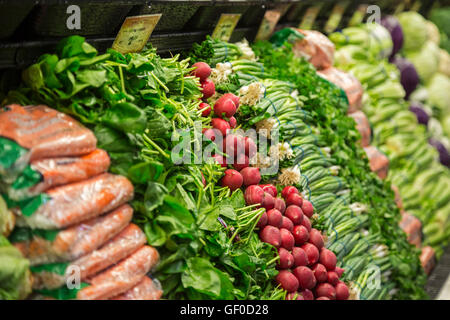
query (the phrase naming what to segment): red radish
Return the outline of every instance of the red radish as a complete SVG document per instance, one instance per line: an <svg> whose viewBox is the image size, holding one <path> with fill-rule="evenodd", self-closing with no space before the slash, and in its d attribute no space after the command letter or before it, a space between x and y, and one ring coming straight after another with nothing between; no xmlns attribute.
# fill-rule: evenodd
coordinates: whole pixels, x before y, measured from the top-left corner
<svg viewBox="0 0 450 320"><path fill-rule="evenodd" d="M309 218L311 218L312 217L314 213L314 209L312 203L310 201L303 199L303 202L301 207L304 214Z"/></svg>
<svg viewBox="0 0 450 320"><path fill-rule="evenodd" d="M236 128L237 124L237 121L235 117L233 115L231 118L230 116L228 123L229 123L231 128Z"/></svg>
<svg viewBox="0 0 450 320"><path fill-rule="evenodd" d="M331 300L327 297L320 297L316 299L314 300Z"/></svg>
<svg viewBox="0 0 450 320"><path fill-rule="evenodd" d="M303 218L301 225L303 225L308 231L309 233L311 230L311 223L308 217L304 215ZM311 239L311 234L310 237Z"/></svg>
<svg viewBox="0 0 450 320"><path fill-rule="evenodd" d="M335 288L336 294L336 299L339 300L347 300L349 297L349 290L346 284L342 282L340 283L338 283Z"/></svg>
<svg viewBox="0 0 450 320"><path fill-rule="evenodd" d="M286 249L291 251L294 246L294 238L292 234L289 230L282 228L280 229L281 241L281 246Z"/></svg>
<svg viewBox="0 0 450 320"><path fill-rule="evenodd" d="M277 190L275 186L271 184L263 184L265 185L260 185L263 189L266 192L270 194L274 197L277 197Z"/></svg>
<svg viewBox="0 0 450 320"><path fill-rule="evenodd" d="M242 137L234 134L228 134L223 141L223 146L224 152L228 154L229 156L234 158L235 157L241 154L244 154L245 146L244 141Z"/></svg>
<svg viewBox="0 0 450 320"><path fill-rule="evenodd" d="M336 272L332 271L328 271L327 274L327 279L326 281L332 285L335 286L339 283L339 278Z"/></svg>
<svg viewBox="0 0 450 320"><path fill-rule="evenodd" d="M214 82L208 79L201 81L201 86L204 100L205 99L207 99L211 97L215 94L215 87Z"/></svg>
<svg viewBox="0 0 450 320"><path fill-rule="evenodd" d="M268 223L270 225L280 228L282 227L282 221L283 217L281 213L277 210L276 209L272 209L267 211Z"/></svg>
<svg viewBox="0 0 450 320"><path fill-rule="evenodd" d="M304 226L300 225L296 225L293 229L293 233L292 231L295 240L295 244L297 245L301 245L308 241L309 237L309 234L307 230Z"/></svg>
<svg viewBox="0 0 450 320"><path fill-rule="evenodd" d="M208 103L202 102L201 104L200 102L198 109L200 110L205 109L202 112L202 116L204 117L208 117L210 114L212 110L210 105Z"/></svg>
<svg viewBox="0 0 450 320"><path fill-rule="evenodd" d="M263 198L261 202L261 206L265 208L267 210L273 209L274 207L274 198L268 193L264 192L264 194Z"/></svg>
<svg viewBox="0 0 450 320"><path fill-rule="evenodd" d="M299 284L297 279L290 271L286 270L283 270L279 272L280 273L276 276L276 280L280 285L283 289L289 292L294 292L298 290Z"/></svg>
<svg viewBox="0 0 450 320"><path fill-rule="evenodd" d="M336 255L331 251L325 248L322 248L320 252L320 256L319 260L321 264L322 264L326 267L328 271L331 271L335 269L337 260Z"/></svg>
<svg viewBox="0 0 450 320"><path fill-rule="evenodd" d="M293 293L288 293L285 298L285 300L305 300L301 294L297 292L291 292Z"/></svg>
<svg viewBox="0 0 450 320"><path fill-rule="evenodd" d="M300 207L299 206L291 205L286 208L284 215L290 219L294 224L295 225L300 225L303 219L303 213Z"/></svg>
<svg viewBox="0 0 450 320"><path fill-rule="evenodd" d="M322 264L318 263L319 264L315 264L312 269L313 272L317 282L319 283L327 281L328 277L327 276L327 271L325 267Z"/></svg>
<svg viewBox="0 0 450 320"><path fill-rule="evenodd" d="M282 191L282 196L285 200L290 194L294 193L297 194L299 194L299 193L298 189L293 186L286 186Z"/></svg>
<svg viewBox="0 0 450 320"><path fill-rule="evenodd" d="M241 174L237 171L232 169L227 169L224 174L225 174L223 178L222 179L222 187L227 187L232 191L233 191L241 187L243 183L243 178Z"/></svg>
<svg viewBox="0 0 450 320"><path fill-rule="evenodd" d="M309 243L305 243L301 248L306 252L308 259L308 265L312 266L313 265L318 262L319 258L319 252L317 248L313 245Z"/></svg>
<svg viewBox="0 0 450 320"><path fill-rule="evenodd" d="M192 72L194 76L200 78L200 81L203 81L207 79L210 75L212 70L208 64L204 62L198 62L194 64L193 63L193 67L197 68Z"/></svg>
<svg viewBox="0 0 450 320"><path fill-rule="evenodd" d="M275 208L281 212L283 215L285 211L286 210L286 206L284 200L280 198L275 198Z"/></svg>
<svg viewBox="0 0 450 320"><path fill-rule="evenodd" d="M244 154L239 154L236 158L233 165L234 169L240 171L243 169L248 167L249 165L249 158Z"/></svg>
<svg viewBox="0 0 450 320"><path fill-rule="evenodd" d="M243 177L244 184L245 186L256 185L261 181L261 176L259 170L259 168L255 167L247 167L243 169L240 172Z"/></svg>
<svg viewBox="0 0 450 320"><path fill-rule="evenodd" d="M227 131L231 129L229 123L222 119L218 118L213 118L212 120L211 118L211 123L212 127L218 130L222 135L224 138L227 134Z"/></svg>
<svg viewBox="0 0 450 320"><path fill-rule="evenodd" d="M226 158L220 155L216 155L218 154L212 156L212 158L219 164L223 167L227 167L227 165Z"/></svg>
<svg viewBox="0 0 450 320"><path fill-rule="evenodd" d="M328 283L321 283L315 288L316 296L321 297L326 297L332 300L335 300L336 298L336 291L334 287Z"/></svg>
<svg viewBox="0 0 450 320"><path fill-rule="evenodd" d="M245 152L248 157L251 158L255 156L257 152L257 147L254 141L250 138L249 137L245 137L244 139L245 145Z"/></svg>
<svg viewBox="0 0 450 320"><path fill-rule="evenodd" d="M303 266L298 266L300 267L296 267L293 271L294 276L298 279L299 287L302 289L312 289L314 288L316 284L316 280L312 271L310 268Z"/></svg>
<svg viewBox="0 0 450 320"><path fill-rule="evenodd" d="M341 277L345 270L339 267L336 267L334 271L336 272L339 278Z"/></svg>
<svg viewBox="0 0 450 320"><path fill-rule="evenodd" d="M306 300L314 300L314 296L311 290L307 289L303 290L302 290L300 294L301 294L305 301Z"/></svg>
<svg viewBox="0 0 450 320"><path fill-rule="evenodd" d="M284 228L290 231L291 233L293 230L294 226L292 222L289 218L285 217L282 217L282 228Z"/></svg>
<svg viewBox="0 0 450 320"><path fill-rule="evenodd" d="M322 234L316 229L312 228L309 235L309 242L315 246L320 250L324 247L324 243Z"/></svg>
<svg viewBox="0 0 450 320"><path fill-rule="evenodd" d="M231 93L226 93L220 98L225 99L231 99L234 103L236 106L237 109L239 106L239 97Z"/></svg>
<svg viewBox="0 0 450 320"><path fill-rule="evenodd" d="M280 259L278 266L281 269L287 269L291 268L294 264L294 259L292 255L289 251L284 248L280 248L279 247L278 252Z"/></svg>
<svg viewBox="0 0 450 320"><path fill-rule="evenodd" d="M292 250L292 254L294 258L294 265L295 267L302 266L307 266L308 264L308 258L306 253L302 248L298 247L294 247Z"/></svg>
<svg viewBox="0 0 450 320"><path fill-rule="evenodd" d="M205 138L212 141L215 141L216 136L216 132L214 132L218 130L214 129L209 128L209 129L204 130L203 135L204 133Z"/></svg>
<svg viewBox="0 0 450 320"><path fill-rule="evenodd" d="M302 197L298 194L293 193L289 194L287 198L286 199L286 206L295 205L301 208L303 201Z"/></svg>
<svg viewBox="0 0 450 320"><path fill-rule="evenodd" d="M266 211L264 211L258 221L257 226L260 230L261 229L267 225L268 221L268 219Z"/></svg>
<svg viewBox="0 0 450 320"><path fill-rule="evenodd" d="M228 118L232 117L236 112L236 106L234 102L230 99L222 99L222 98L218 100L217 101L214 106L214 112L218 117L223 118L225 117Z"/></svg>
<svg viewBox="0 0 450 320"><path fill-rule="evenodd" d="M244 198L246 202L247 205L260 204L262 201L264 197L264 192L261 187L260 187L256 185L252 185L252 186L247 187L244 193Z"/></svg>
<svg viewBox="0 0 450 320"><path fill-rule="evenodd" d="M264 228L260 233L260 239L264 242L268 243L278 248L280 247L281 243L281 236L280 231L278 228L268 225L264 227Z"/></svg>

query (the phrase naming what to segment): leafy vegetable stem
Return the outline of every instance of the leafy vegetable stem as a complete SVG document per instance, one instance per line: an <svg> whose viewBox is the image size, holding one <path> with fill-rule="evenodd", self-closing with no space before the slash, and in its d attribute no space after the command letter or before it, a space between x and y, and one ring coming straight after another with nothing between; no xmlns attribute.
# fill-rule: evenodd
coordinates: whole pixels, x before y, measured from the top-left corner
<svg viewBox="0 0 450 320"><path fill-rule="evenodd" d="M125 85L123 73L122 67L123 66L119 65L119 72L121 84L122 90L122 92L126 94Z"/></svg>
<svg viewBox="0 0 450 320"><path fill-rule="evenodd" d="M267 265L269 265L277 261L278 259L279 261L279 256L277 256L275 257L271 260L267 262Z"/></svg>
<svg viewBox="0 0 450 320"><path fill-rule="evenodd" d="M170 159L170 156L163 150L154 142L145 134L143 134L143 136L144 140L153 146L154 148L158 150L160 154L164 156L165 158Z"/></svg>

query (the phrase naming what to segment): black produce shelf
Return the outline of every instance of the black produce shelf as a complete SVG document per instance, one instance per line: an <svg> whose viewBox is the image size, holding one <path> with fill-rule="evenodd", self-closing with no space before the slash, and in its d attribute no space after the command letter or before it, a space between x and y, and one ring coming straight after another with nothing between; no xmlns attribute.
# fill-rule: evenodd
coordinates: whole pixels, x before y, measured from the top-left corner
<svg viewBox="0 0 450 320"><path fill-rule="evenodd" d="M427 280L427 283L425 288L427 292L431 299L436 299L450 274L450 245L441 257L438 263Z"/></svg>
<svg viewBox="0 0 450 320"><path fill-rule="evenodd" d="M69 0L0 0L0 69L11 68L21 68L35 61L41 54L53 51L55 45L61 38L75 34L83 36L102 52L111 45L124 20L128 16L147 14L162 13L162 16L149 41L157 48L159 53L175 52L191 48L192 44L204 40L207 35L211 34L219 18L221 13L240 13L241 17L230 41L240 40L244 37L250 41L254 39L266 9L281 8L283 13L276 28L298 26L308 8L313 5L322 4L314 28L322 31L333 8L337 3L349 2L339 28L345 27L348 21L360 4L366 3L379 5L383 14L391 14L402 0ZM65 26L68 16L67 7L73 4L79 5L81 10L81 30L70 30ZM450 5L450 0L428 0L423 2L421 13L426 13L433 5Z"/></svg>

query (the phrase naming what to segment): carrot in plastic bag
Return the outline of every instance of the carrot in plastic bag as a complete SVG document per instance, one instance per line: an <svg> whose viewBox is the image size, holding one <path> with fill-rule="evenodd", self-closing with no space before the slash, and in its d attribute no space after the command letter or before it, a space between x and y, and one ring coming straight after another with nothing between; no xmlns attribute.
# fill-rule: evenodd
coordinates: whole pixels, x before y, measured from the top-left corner
<svg viewBox="0 0 450 320"><path fill-rule="evenodd" d="M145 276L143 280L131 289L120 295L110 299L111 300L159 300L163 293L161 286L159 282L151 279L149 277Z"/></svg>
<svg viewBox="0 0 450 320"><path fill-rule="evenodd" d="M39 159L83 155L91 152L95 150L97 141L95 135L88 129L84 127L72 118L55 110L43 105L35 106L27 106L23 107L16 104L5 106L0 112L0 163L0 175L10 183L14 180L15 174L19 173L25 168L28 163Z"/></svg>
<svg viewBox="0 0 450 320"><path fill-rule="evenodd" d="M318 75L333 83L345 91L349 102L349 106L348 113L352 113L357 111L361 109L362 103L362 99L364 92L363 88L361 84L357 78L350 74L337 69L332 67L319 71L318 70Z"/></svg>
<svg viewBox="0 0 450 320"><path fill-rule="evenodd" d="M17 226L25 226L47 230L64 228L97 216L113 209L129 201L133 198L133 187L130 181L122 176L106 173L90 179L79 182L66 185L48 190L45 194L49 197L48 201L38 207L36 211L30 213L26 216L24 211L19 208L12 208L18 216L17 221Z"/></svg>
<svg viewBox="0 0 450 320"><path fill-rule="evenodd" d="M386 178L388 174L389 164L389 159L375 147L371 146L364 148L365 151L370 163L370 167L372 171L376 173L381 179L385 179Z"/></svg>
<svg viewBox="0 0 450 320"><path fill-rule="evenodd" d="M117 296L129 290L138 284L149 271L156 265L159 260L159 254L155 248L148 246L143 246L127 258L123 260L116 265L108 269L87 281L91 285L80 290L77 294L77 299L82 300L102 300Z"/></svg>
<svg viewBox="0 0 450 320"><path fill-rule="evenodd" d="M333 43L323 34L317 31L311 30L297 30L305 36L302 40L296 41L293 50L296 55L305 57L315 68L319 70L331 67L334 62L334 57L335 47Z"/></svg>
<svg viewBox="0 0 450 320"><path fill-rule="evenodd" d="M139 227L133 224L129 224L126 228L100 248L70 263L60 263L43 265L36 267L32 267L33 277L33 288L38 290L43 289L53 289L61 287L65 284L67 279L71 279L77 277L84 282L89 277L93 276L97 273L115 264L128 256L141 247L146 243L146 237Z"/></svg>
<svg viewBox="0 0 450 320"><path fill-rule="evenodd" d="M32 266L49 263L71 261L87 254L97 249L124 229L129 223L132 217L133 211L129 205L125 204L113 211L100 217L97 217L61 231L33 230L26 228L16 228L11 237L14 246L19 249L24 256L29 259Z"/></svg>
<svg viewBox="0 0 450 320"><path fill-rule="evenodd" d="M74 157L53 158L37 160L32 162L30 168L33 171L25 170L7 189L7 195L13 200L19 200L35 196L51 188L88 179L107 171L110 165L110 159L106 151L97 148L96 150L86 155ZM29 178L30 172L33 176L36 175L40 182L35 185L32 180L36 177Z"/></svg>
<svg viewBox="0 0 450 320"><path fill-rule="evenodd" d="M355 120L356 124L356 128L359 132L361 136L360 144L363 148L369 146L371 138L371 129L369 121L365 114L361 111L355 111L357 112L350 113L349 116L353 118Z"/></svg>

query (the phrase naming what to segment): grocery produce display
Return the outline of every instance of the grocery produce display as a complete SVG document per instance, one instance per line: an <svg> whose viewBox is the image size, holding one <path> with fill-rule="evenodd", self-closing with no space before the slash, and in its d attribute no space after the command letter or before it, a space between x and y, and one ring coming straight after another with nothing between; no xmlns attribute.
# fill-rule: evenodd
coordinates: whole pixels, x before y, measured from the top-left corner
<svg viewBox="0 0 450 320"><path fill-rule="evenodd" d="M206 35L186 49L163 54L149 40L142 50L123 51L118 47L101 48L83 32L59 38L57 44L18 70L6 70L0 77L0 300L409 300L428 299L425 283L450 242L450 96L447 9L432 9L428 20L415 11L404 11L325 32L322 28L278 27L264 41L241 37L232 41Z"/></svg>

